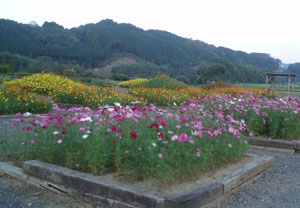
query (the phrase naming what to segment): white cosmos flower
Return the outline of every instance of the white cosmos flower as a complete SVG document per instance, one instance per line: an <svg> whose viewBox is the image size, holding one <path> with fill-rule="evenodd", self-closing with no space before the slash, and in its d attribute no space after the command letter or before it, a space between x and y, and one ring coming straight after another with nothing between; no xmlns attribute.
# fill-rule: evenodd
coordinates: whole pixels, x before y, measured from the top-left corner
<svg viewBox="0 0 300 208"><path fill-rule="evenodd" d="M85 139L89 136L86 134L85 134L81 137L84 139Z"/></svg>
<svg viewBox="0 0 300 208"><path fill-rule="evenodd" d="M121 104L117 102L115 102L114 105L118 107L121 107Z"/></svg>
<svg viewBox="0 0 300 208"><path fill-rule="evenodd" d="M153 142L152 144L155 148L156 147L156 143Z"/></svg>
<svg viewBox="0 0 300 208"><path fill-rule="evenodd" d="M58 131L54 131L53 134L56 135L60 133Z"/></svg>
<svg viewBox="0 0 300 208"><path fill-rule="evenodd" d="M92 120L90 116L85 117L87 118L81 118L80 121L87 121L92 122Z"/></svg>
<svg viewBox="0 0 300 208"><path fill-rule="evenodd" d="M26 117L27 117L33 114L29 113L31 112L27 112L22 115Z"/></svg>

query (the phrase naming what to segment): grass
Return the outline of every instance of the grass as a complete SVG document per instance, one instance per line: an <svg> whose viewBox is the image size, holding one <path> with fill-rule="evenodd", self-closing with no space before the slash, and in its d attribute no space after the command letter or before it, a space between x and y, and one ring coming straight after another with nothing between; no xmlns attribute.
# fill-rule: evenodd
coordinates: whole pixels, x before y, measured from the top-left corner
<svg viewBox="0 0 300 208"><path fill-rule="evenodd" d="M288 84L274 84L272 88L272 84L268 84L268 89L274 89L274 91L279 93L282 95L287 95L288 93ZM235 84L234 86L245 88L254 88L265 89L266 87L266 85L265 84L253 83L247 83L243 84ZM300 96L300 84L298 83L294 84L296 85L291 85L290 90L290 96Z"/></svg>

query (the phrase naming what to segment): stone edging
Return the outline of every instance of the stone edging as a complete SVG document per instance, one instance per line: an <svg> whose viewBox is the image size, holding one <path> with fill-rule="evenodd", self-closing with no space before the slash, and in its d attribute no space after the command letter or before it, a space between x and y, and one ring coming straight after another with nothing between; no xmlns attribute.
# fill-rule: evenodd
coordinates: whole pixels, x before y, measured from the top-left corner
<svg viewBox="0 0 300 208"><path fill-rule="evenodd" d="M269 147L278 148L293 150L296 152L294 153L300 153L300 141L297 141L297 143L290 141L277 139L273 139L255 138L250 138L249 140L249 144L253 145Z"/></svg>
<svg viewBox="0 0 300 208"><path fill-rule="evenodd" d="M43 187L52 191L68 193L77 198L96 204L100 204L106 207L118 207L127 208L144 207L167 208L186 207L190 208L203 206L223 196L247 181L270 168L274 162L274 157L249 155L254 157L254 159L235 170L229 176L215 181L210 184L198 187L192 190L173 196L163 195L139 189L133 186L127 185L121 183L106 180L101 177L92 175L45 163L38 161L26 161L23 165L23 169L10 165L6 163L0 162L0 172L7 174L13 177L31 184L37 186Z"/></svg>

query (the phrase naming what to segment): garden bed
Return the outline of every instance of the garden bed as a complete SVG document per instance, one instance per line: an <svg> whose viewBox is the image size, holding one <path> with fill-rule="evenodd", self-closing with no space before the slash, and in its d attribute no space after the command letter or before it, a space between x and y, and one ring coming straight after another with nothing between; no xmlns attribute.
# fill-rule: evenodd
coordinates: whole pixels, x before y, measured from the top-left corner
<svg viewBox="0 0 300 208"><path fill-rule="evenodd" d="M176 189L180 189L180 191L169 194L150 191L128 184L124 184L119 182L108 180L104 177L95 176L88 174L49 164L38 161L28 161L24 162L23 169L12 166L6 163L0 163L0 171L21 180L26 181L37 186L41 186L56 192L63 192L68 193L76 197L90 202L94 204L100 204L109 207L173 207L189 207L189 208L202 206L221 197L240 185L270 168L274 161L272 157L260 157L253 155L247 155L246 163L242 162L229 166L225 169L212 173L207 173L210 177L204 177L203 180L199 180L192 186L185 184L177 186Z"/></svg>

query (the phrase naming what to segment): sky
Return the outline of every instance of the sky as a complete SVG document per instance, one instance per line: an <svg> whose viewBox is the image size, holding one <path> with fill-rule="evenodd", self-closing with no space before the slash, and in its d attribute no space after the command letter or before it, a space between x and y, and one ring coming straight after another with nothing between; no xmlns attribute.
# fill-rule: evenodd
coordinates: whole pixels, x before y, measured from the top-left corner
<svg viewBox="0 0 300 208"><path fill-rule="evenodd" d="M111 19L119 23L129 23L145 30L152 29L164 30L186 38L203 41L216 46L222 46L241 51L267 53L275 58L279 58L284 63L291 63L300 62L300 28L299 26L300 14L299 10L300 6L300 0L83 0L0 0L0 18L13 20L22 23L28 23L35 20L40 26L46 21L50 22L53 21L67 28L77 27L89 23L96 23L105 19Z"/></svg>

